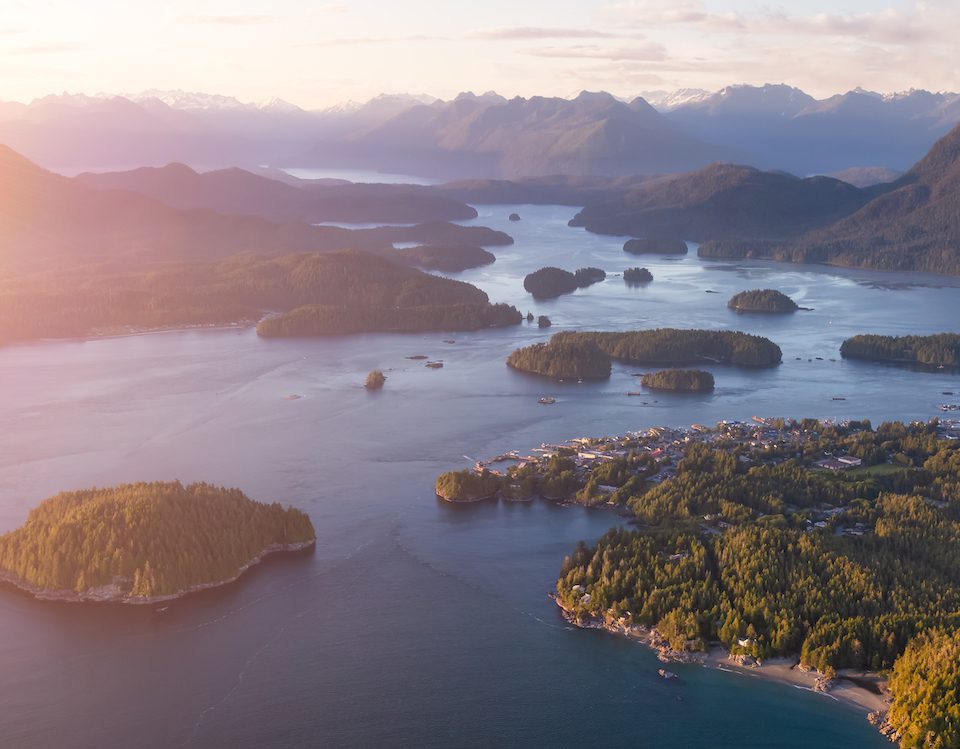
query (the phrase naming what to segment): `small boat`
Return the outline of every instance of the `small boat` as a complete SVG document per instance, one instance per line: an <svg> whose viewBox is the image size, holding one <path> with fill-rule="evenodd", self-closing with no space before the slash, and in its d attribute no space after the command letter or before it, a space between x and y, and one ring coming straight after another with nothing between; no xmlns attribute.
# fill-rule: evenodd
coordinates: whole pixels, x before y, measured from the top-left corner
<svg viewBox="0 0 960 749"><path fill-rule="evenodd" d="M644 393L641 391L630 391L626 393L629 396L642 396Z"/></svg>
<svg viewBox="0 0 960 749"><path fill-rule="evenodd" d="M942 391L943 396L944 395L953 396L955 392L951 391Z"/></svg>
<svg viewBox="0 0 960 749"><path fill-rule="evenodd" d="M446 344L454 344L457 342L453 339L446 339L442 341Z"/></svg>
<svg viewBox="0 0 960 749"><path fill-rule="evenodd" d="M556 403L556 399L551 396L543 396L538 399L538 404L549 405Z"/></svg>
<svg viewBox="0 0 960 749"><path fill-rule="evenodd" d="M442 361L429 361L424 365L429 368L436 369L443 368L444 365Z"/></svg>
<svg viewBox="0 0 960 749"><path fill-rule="evenodd" d="M845 397L835 396L831 398L834 401L845 401L846 399Z"/></svg>

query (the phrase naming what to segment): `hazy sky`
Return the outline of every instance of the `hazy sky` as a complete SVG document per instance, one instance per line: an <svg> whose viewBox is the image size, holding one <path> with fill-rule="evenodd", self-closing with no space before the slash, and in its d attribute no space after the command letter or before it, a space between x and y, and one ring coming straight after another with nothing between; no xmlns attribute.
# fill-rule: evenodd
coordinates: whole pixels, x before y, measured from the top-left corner
<svg viewBox="0 0 960 749"><path fill-rule="evenodd" d="M956 38L960 22L960 0L833 0L797 0L779 5L745 0L489 0L468 3L454 0L355 0L324 2L277 0L0 0L0 100L27 100L52 92L136 92L151 88L217 92L256 102L279 97L310 108L349 99L362 100L381 92L413 92L448 97L462 90L495 90L506 95L571 95L582 89L604 89L625 97L646 90L692 87L716 89L730 83L787 82L821 97L860 86L886 92L916 87L960 91L960 55Z"/></svg>

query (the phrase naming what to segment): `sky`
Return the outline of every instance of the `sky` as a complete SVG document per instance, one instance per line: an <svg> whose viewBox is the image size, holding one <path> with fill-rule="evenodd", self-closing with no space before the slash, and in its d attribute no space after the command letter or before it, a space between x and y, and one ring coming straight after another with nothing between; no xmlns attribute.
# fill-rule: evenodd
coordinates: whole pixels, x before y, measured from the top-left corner
<svg viewBox="0 0 960 749"><path fill-rule="evenodd" d="M740 0L493 0L466 3L458 0L348 0L332 2L297 0L1 0L0 5L0 101L27 101L52 93L134 93L150 89L178 89L223 94L259 103L276 97L312 109L350 100L362 101L381 93L425 93L447 99L465 90L516 95L573 96L581 90L604 90L628 98L642 92L688 88L718 89L730 84L788 83L821 98L860 86L885 93L915 88L960 91L960 60L955 34L960 25L960 0L833 0L800 0L779 4Z"/></svg>

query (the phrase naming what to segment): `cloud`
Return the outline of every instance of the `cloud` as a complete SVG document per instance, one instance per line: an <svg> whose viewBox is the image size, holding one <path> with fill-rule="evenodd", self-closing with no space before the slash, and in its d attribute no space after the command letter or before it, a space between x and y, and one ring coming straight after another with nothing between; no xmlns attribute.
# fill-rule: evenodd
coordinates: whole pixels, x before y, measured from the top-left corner
<svg viewBox="0 0 960 749"><path fill-rule="evenodd" d="M649 62L669 60L668 50L662 45L655 43L645 43L628 47L610 47L599 45L576 45L564 47L543 47L530 50L526 53L535 57L562 59L590 59L595 60Z"/></svg>
<svg viewBox="0 0 960 749"><path fill-rule="evenodd" d="M261 25L273 22L275 20L275 16L268 14L232 14L228 15L193 15L187 16L183 19L191 23L227 26L246 26Z"/></svg>
<svg viewBox="0 0 960 749"><path fill-rule="evenodd" d="M623 35L619 33L589 29L543 27L504 27L481 30L469 35L473 38L497 41L504 40L566 39L583 39L622 38Z"/></svg>
<svg viewBox="0 0 960 749"><path fill-rule="evenodd" d="M0 55L13 56L49 55L86 50L89 46L75 43L53 43L51 44L41 44L24 46L5 49L0 50Z"/></svg>

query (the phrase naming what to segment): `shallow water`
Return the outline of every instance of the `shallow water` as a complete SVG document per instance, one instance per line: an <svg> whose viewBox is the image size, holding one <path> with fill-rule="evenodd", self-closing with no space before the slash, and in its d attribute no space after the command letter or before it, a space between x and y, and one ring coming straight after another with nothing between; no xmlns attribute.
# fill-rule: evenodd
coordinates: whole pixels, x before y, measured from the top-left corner
<svg viewBox="0 0 960 749"><path fill-rule="evenodd" d="M579 538L594 539L619 519L610 513L540 504L456 507L437 502L431 489L436 474L479 458L577 436L762 415L929 419L946 391L960 389L960 376L842 361L837 350L842 339L858 332L923 333L953 329L960 291L951 279L748 262L626 256L619 241L566 227L573 208L481 205L479 223L506 230L518 240L514 246L494 249L498 262L456 276L480 285L491 297L552 318L550 332L527 326L465 334L372 335L324 340L259 340L251 330L191 331L78 342L37 343L0 349L0 530L19 526L31 505L62 489L153 479L203 480L240 487L254 498L294 504L309 512L319 533L316 553L269 561L234 585L159 608L40 603L12 591L0 591L0 745L14 747L249 747L460 746L887 747L853 708L788 686L692 667L678 667L680 684L657 678L658 662L644 647L613 636L569 628L546 597L564 556ZM512 372L502 362L511 349L564 329L619 329L666 326L740 329L769 336L784 349L784 364L768 371L712 367L718 386L713 394L627 398L636 369L616 365L609 383L553 384ZM546 264L602 267L610 273L645 264L656 279L644 288L629 288L617 277L554 301L535 303L522 290L522 275ZM724 307L733 292L762 286L778 288L813 310L783 317L737 315ZM361 384L373 366L389 376L383 392L367 393ZM404 358L417 353L446 361L439 371ZM556 406L537 405L543 394L556 395Z"/></svg>

